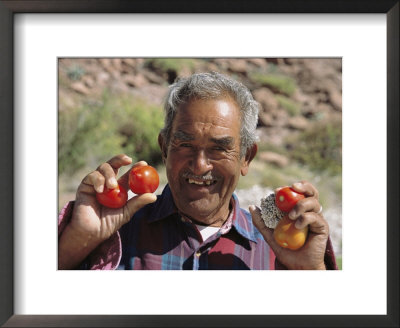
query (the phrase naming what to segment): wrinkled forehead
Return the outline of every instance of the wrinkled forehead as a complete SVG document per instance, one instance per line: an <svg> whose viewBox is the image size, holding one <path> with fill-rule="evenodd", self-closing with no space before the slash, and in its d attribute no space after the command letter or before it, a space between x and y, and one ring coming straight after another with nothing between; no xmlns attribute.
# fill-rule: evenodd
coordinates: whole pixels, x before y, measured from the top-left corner
<svg viewBox="0 0 400 328"><path fill-rule="evenodd" d="M228 100L217 99L219 100L198 100L192 101L182 106L175 117L172 127L173 133L180 131L184 131L201 135L206 133L220 135L228 135L236 137L239 133L240 128L239 109L235 102Z"/></svg>
<svg viewBox="0 0 400 328"><path fill-rule="evenodd" d="M240 110L238 105L235 100L229 97L223 97L221 98L215 98L200 99L196 98L189 101L181 104L178 108L177 113L180 118L188 117L204 117L204 119L211 118L220 119L224 120L231 116L240 117Z"/></svg>
<svg viewBox="0 0 400 328"><path fill-rule="evenodd" d="M193 96L182 102L177 108L177 112L184 111L182 112L188 113L191 111L197 111L199 108L198 104L204 104L201 106L204 111L211 111L211 108L207 105L214 102L221 102L219 103L225 102L231 104L236 107L238 113L240 116L241 112L240 107L237 101L229 93L225 93L215 97L211 96L195 97Z"/></svg>

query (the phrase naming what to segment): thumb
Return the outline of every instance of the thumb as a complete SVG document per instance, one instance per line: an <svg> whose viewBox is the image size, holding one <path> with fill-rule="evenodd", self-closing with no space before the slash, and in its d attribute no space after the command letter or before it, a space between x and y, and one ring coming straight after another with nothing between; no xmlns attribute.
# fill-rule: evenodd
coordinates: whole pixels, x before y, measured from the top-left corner
<svg viewBox="0 0 400 328"><path fill-rule="evenodd" d="M125 205L124 216L124 222L128 222L136 212L146 205L154 202L157 200L157 196L155 194L151 193L143 193L145 194L137 195L128 200L127 204Z"/></svg>
<svg viewBox="0 0 400 328"><path fill-rule="evenodd" d="M273 236L273 234L274 230L266 226L261 216L261 213L259 208L253 205L252 204L249 208L250 213L252 216L252 220L255 226L260 232L263 236L266 242L270 245L273 250L278 249L279 245L276 242Z"/></svg>

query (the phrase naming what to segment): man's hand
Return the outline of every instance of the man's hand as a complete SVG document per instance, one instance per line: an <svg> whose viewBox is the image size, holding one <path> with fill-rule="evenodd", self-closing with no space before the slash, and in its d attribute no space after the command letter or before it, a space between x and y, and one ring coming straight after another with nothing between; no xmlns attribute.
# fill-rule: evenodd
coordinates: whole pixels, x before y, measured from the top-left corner
<svg viewBox="0 0 400 328"><path fill-rule="evenodd" d="M278 245L273 236L273 229L266 227L261 217L259 209L254 206L250 206L250 210L254 224L258 230L262 233L263 237L273 250L278 260L289 269L296 270L325 270L324 257L329 232L329 228L328 224L320 212L321 206L318 200L318 191L313 185L305 181L291 185L294 190L305 195L305 198L299 201L289 213L289 219L296 220L295 227L300 229L308 225L309 229L308 236L305 244L299 249L295 251L283 248Z"/></svg>
<svg viewBox="0 0 400 328"><path fill-rule="evenodd" d="M102 242L111 237L119 228L130 220L134 213L147 204L154 202L156 198L155 194L148 193L136 196L130 199L122 208L114 209L105 207L98 203L96 199L96 193L102 192L105 186L111 189L115 188L119 182L126 190L129 190L129 170L117 181L118 170L123 166L132 164L132 159L127 156L122 154L114 157L105 163L101 164L96 170L88 174L82 181L77 190L75 203L70 224L65 229L60 237L59 246L59 269L68 269L76 267L92 251ZM147 165L145 161L141 161L132 166L140 166Z"/></svg>

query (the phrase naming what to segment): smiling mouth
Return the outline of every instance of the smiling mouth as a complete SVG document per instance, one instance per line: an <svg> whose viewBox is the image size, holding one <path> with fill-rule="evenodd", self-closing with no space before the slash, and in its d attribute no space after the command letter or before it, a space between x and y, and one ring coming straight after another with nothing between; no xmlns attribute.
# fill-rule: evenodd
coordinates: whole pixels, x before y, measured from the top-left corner
<svg viewBox="0 0 400 328"><path fill-rule="evenodd" d="M217 183L217 180L196 180L189 178L185 180L190 184L192 184L202 186L209 186L213 185Z"/></svg>

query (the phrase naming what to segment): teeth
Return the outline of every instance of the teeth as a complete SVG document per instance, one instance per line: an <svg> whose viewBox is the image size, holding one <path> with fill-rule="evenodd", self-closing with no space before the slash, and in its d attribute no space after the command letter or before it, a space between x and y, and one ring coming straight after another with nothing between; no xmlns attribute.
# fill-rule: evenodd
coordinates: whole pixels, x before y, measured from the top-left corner
<svg viewBox="0 0 400 328"><path fill-rule="evenodd" d="M204 184L208 186L209 186L214 182L210 180L204 181L197 181L189 178L188 181L191 184L204 185Z"/></svg>
<svg viewBox="0 0 400 328"><path fill-rule="evenodd" d="M195 180L192 179L188 179L188 182L192 184L203 185L203 182L199 182Z"/></svg>

